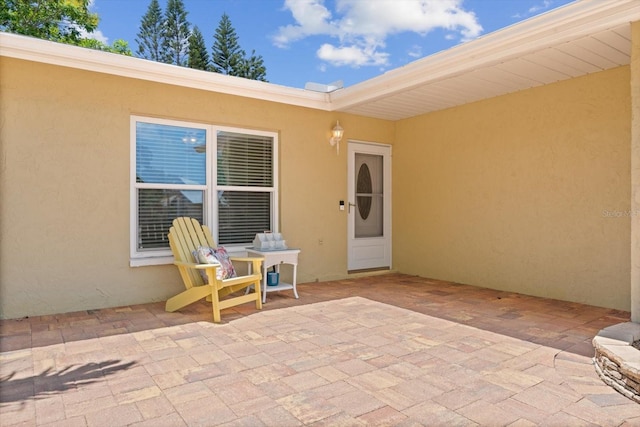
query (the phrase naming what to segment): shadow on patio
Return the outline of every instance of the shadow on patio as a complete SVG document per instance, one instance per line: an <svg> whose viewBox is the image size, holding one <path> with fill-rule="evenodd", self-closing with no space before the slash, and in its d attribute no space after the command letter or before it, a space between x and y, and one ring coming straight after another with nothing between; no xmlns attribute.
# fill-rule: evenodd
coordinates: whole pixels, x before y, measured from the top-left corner
<svg viewBox="0 0 640 427"><path fill-rule="evenodd" d="M122 363L118 360L109 360L98 363L88 363L76 366L69 366L59 371L55 371L53 367L47 368L40 374L18 378L16 370L0 377L0 404L12 402L21 402L31 399L37 399L96 383L115 372L129 369L137 364L134 362Z"/></svg>
<svg viewBox="0 0 640 427"><path fill-rule="evenodd" d="M482 425L591 423L597 425L640 424L640 406L607 387L598 379L591 361L594 353L591 341L602 328L630 320L627 312L485 289L400 274L387 274L373 277L298 285L300 299L294 299L289 291L270 293L261 312L250 303L223 311L223 324L212 324L210 305L202 301L176 313L165 313L164 302L0 322L0 371L2 394L2 425L20 424L49 425L76 423L83 425L334 425L396 425L405 423Z"/></svg>

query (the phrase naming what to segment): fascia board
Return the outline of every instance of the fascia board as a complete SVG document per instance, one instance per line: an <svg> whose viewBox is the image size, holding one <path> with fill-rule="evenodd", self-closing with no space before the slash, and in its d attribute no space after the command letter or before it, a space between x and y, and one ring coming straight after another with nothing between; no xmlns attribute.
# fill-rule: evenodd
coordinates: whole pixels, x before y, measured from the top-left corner
<svg viewBox="0 0 640 427"><path fill-rule="evenodd" d="M131 78L239 96L328 111L330 107L328 94L319 93L252 80L182 67L116 54L12 34L0 32L0 56L8 57Z"/></svg>
<svg viewBox="0 0 640 427"><path fill-rule="evenodd" d="M332 111L338 110L352 107L433 82L458 76L476 69L493 65L533 52L623 25L640 19L640 0L582 0L520 23L514 25L430 56L366 81L330 94Z"/></svg>

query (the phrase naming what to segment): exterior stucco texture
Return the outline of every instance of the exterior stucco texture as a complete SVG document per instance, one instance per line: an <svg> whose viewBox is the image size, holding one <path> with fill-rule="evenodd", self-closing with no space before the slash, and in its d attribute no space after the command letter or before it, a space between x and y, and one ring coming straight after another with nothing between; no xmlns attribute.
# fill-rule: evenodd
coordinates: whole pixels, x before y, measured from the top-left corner
<svg viewBox="0 0 640 427"><path fill-rule="evenodd" d="M290 246L301 248L298 271L299 283L347 278L347 215L337 207L347 194L347 149L337 154L327 140L337 117L345 130L345 139L393 144L393 269L400 272L535 295L628 310L630 298L630 108L629 67L624 67L396 122L322 111L2 57L0 61L0 131L1 151L0 186L0 318L15 318L165 300L183 288L175 266L129 267L130 187L130 118L131 114L276 131L279 135L280 228Z"/></svg>

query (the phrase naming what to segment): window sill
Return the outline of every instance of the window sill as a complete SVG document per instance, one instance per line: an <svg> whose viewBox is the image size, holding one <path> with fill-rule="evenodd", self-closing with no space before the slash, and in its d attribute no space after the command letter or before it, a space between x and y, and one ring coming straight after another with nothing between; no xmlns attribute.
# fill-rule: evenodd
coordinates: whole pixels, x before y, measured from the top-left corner
<svg viewBox="0 0 640 427"><path fill-rule="evenodd" d="M136 258L130 258L130 267L156 266L157 265L172 265L174 260L173 256L160 256L158 257Z"/></svg>
<svg viewBox="0 0 640 427"><path fill-rule="evenodd" d="M130 267L158 266L159 265L172 265L174 260L173 256L169 255L169 256L142 257L140 258L130 258ZM246 245L240 246L232 246L226 247L227 251L230 256L247 256Z"/></svg>

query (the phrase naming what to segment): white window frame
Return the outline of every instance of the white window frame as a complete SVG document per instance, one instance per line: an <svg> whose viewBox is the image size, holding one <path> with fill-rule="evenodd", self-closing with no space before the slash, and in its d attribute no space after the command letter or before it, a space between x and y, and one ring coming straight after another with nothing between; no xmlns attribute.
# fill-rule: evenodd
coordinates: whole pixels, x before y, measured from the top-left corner
<svg viewBox="0 0 640 427"><path fill-rule="evenodd" d="M218 190L229 191L247 191L246 187L217 185L217 162L215 156L217 152L217 135L218 131L269 137L273 138L272 187L255 188L252 192L270 192L271 216L271 231L278 232L279 216L279 157L278 153L279 141L277 132L206 124L181 120L164 119L144 116L132 115L130 119L130 266L164 265L173 263L173 257L169 248L152 251L138 251L138 188L175 189L179 187L171 184L163 184L141 183L136 182L136 123L140 122L198 129L204 129L206 133L206 185L180 185L179 189L204 191L203 202L203 211L204 223L209 226L212 232L214 241L218 243L218 211L217 194ZM224 246L231 253L243 253L251 242L240 244Z"/></svg>

